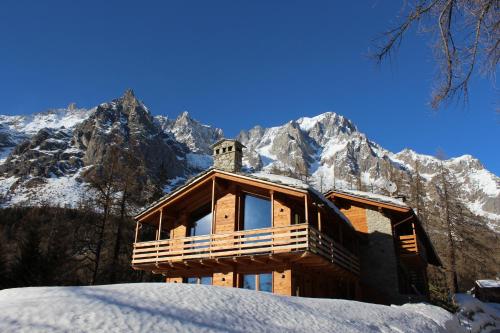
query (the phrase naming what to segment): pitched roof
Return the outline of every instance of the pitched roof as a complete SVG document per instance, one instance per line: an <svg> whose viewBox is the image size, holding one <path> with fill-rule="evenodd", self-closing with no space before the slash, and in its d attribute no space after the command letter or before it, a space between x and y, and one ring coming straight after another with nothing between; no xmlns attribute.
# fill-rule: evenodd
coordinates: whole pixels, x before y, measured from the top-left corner
<svg viewBox="0 0 500 333"><path fill-rule="evenodd" d="M313 197L325 204L348 225L353 228L352 224L346 216L329 200L321 193L308 184L300 180L285 176L264 173L262 172L251 173L237 172L230 172L214 168L210 168L200 173L189 179L182 185L176 188L144 209L135 216L136 219L148 212L158 207L162 203L166 201L212 173L217 173L235 176L244 179L248 179L266 183L267 182L279 187L286 188L305 193L309 193Z"/></svg>
<svg viewBox="0 0 500 333"><path fill-rule="evenodd" d="M391 197L384 195L361 191L356 190L338 189L334 189L325 193L325 196L333 195L337 194L338 195L345 195L350 197L355 200L356 199L364 199L372 202L376 205L378 203L397 207L406 210L412 209L406 203L401 200L397 198Z"/></svg>
<svg viewBox="0 0 500 333"><path fill-rule="evenodd" d="M426 231L421 224L420 220L411 207L404 202L395 198L373 193L354 190L336 189L335 190L331 190L324 194L327 196L334 195L344 196L348 200L358 201L359 200L368 201L376 206L380 204L384 205L385 208L393 209L401 212L404 214L409 214L413 217L412 220L416 222L415 225L422 237L422 241L425 245L428 252L428 259L431 264L438 266L442 266L442 263Z"/></svg>
<svg viewBox="0 0 500 333"><path fill-rule="evenodd" d="M222 142L227 141L234 142L240 145L241 147L246 148L246 146L245 146L239 141L235 139L230 139L222 138L211 145L210 148L212 148L221 143Z"/></svg>

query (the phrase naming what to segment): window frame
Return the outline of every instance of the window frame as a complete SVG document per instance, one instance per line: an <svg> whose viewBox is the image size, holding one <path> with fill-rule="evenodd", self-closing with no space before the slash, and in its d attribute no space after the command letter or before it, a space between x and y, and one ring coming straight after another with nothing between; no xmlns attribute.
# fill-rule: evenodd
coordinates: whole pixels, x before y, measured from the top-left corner
<svg viewBox="0 0 500 333"><path fill-rule="evenodd" d="M271 228L273 227L273 208L272 197L268 196L245 190L241 190L239 196L239 205L238 209L239 213L239 218L238 229L239 231L250 230L255 230ZM245 228L245 202L247 196L250 196L259 199L268 201L270 205L269 214L269 219L270 225L265 227L260 228L248 229Z"/></svg>
<svg viewBox="0 0 500 333"><path fill-rule="evenodd" d="M254 290L254 291L267 292L274 293L274 276L273 271L266 271L264 272L256 272L240 273L239 276L239 286L237 286L241 289ZM260 276L262 275L270 275L271 280L271 289L270 291L264 290L260 290ZM254 282L255 288L256 289L252 289L244 288L244 280L245 276L254 276L255 280Z"/></svg>

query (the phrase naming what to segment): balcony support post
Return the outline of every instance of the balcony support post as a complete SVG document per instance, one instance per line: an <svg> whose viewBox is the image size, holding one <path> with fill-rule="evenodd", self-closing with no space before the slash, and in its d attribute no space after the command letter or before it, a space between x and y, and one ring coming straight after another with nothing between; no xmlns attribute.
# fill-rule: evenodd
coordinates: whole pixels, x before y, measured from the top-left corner
<svg viewBox="0 0 500 333"><path fill-rule="evenodd" d="M135 238L134 243L137 243L138 241L138 236L140 227L140 223L138 220L136 223Z"/></svg>
<svg viewBox="0 0 500 333"><path fill-rule="evenodd" d="M211 228L211 234L214 234L215 228L214 229L215 223L215 189L216 185L215 181L215 177L212 177L212 184L211 203L211 211L212 215Z"/></svg>
<svg viewBox="0 0 500 333"><path fill-rule="evenodd" d="M307 194L305 195L304 196L305 213L305 223L308 224L309 224L308 206L308 198Z"/></svg>
<svg viewBox="0 0 500 333"><path fill-rule="evenodd" d="M419 252L418 244L416 235L415 224L416 223L412 222L412 226L413 240L415 244L415 248L417 253Z"/></svg>
<svg viewBox="0 0 500 333"><path fill-rule="evenodd" d="M322 232L321 216L321 213L319 207L317 209L317 213L318 227L318 231L321 232Z"/></svg>
<svg viewBox="0 0 500 333"><path fill-rule="evenodd" d="M161 238L162 223L163 209L162 207L160 210L160 213L158 227L157 240L159 241Z"/></svg>
<svg viewBox="0 0 500 333"><path fill-rule="evenodd" d="M275 226L274 221L274 191L272 190L270 190L271 207L271 226L273 227Z"/></svg>

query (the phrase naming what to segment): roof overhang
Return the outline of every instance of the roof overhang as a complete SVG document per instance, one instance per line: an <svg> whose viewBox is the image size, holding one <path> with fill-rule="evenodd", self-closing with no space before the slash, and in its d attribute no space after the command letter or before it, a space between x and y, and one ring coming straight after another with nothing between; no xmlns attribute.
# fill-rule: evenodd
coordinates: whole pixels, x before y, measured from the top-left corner
<svg viewBox="0 0 500 333"><path fill-rule="evenodd" d="M378 207L385 208L403 213L410 212L411 208L406 206L393 204L388 202L377 200L370 198L364 197L349 193L334 190L330 190L324 195L328 198L341 198L357 202L364 204Z"/></svg>
<svg viewBox="0 0 500 333"><path fill-rule="evenodd" d="M225 179L231 181L247 183L246 184L259 186L282 193L299 197L303 197L308 193L308 189L302 189L290 186L248 176L241 174L228 172L216 169L210 169L207 171L203 172L189 180L184 184L160 199L139 213L133 218L137 221L140 221L154 214L163 206L175 200L178 200L188 193L198 188L204 184L209 180L213 178Z"/></svg>
<svg viewBox="0 0 500 333"><path fill-rule="evenodd" d="M340 191L330 190L324 195L328 198L340 198L367 205L374 207L378 207L397 212L404 215L403 221L414 221L417 229L427 250L429 263L438 266L442 266L442 263L427 233L421 224L421 222L411 207L394 204L384 201L378 200Z"/></svg>

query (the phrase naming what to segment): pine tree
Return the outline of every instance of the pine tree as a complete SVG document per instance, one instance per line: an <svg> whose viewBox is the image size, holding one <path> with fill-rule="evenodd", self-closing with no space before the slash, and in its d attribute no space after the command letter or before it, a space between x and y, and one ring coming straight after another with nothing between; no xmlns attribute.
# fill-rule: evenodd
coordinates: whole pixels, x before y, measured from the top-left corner
<svg viewBox="0 0 500 333"><path fill-rule="evenodd" d="M46 259L42 252L39 232L32 227L28 227L19 243L18 254L15 259L12 268L12 279L16 286L38 286L43 285L44 280L45 266L44 266Z"/></svg>

